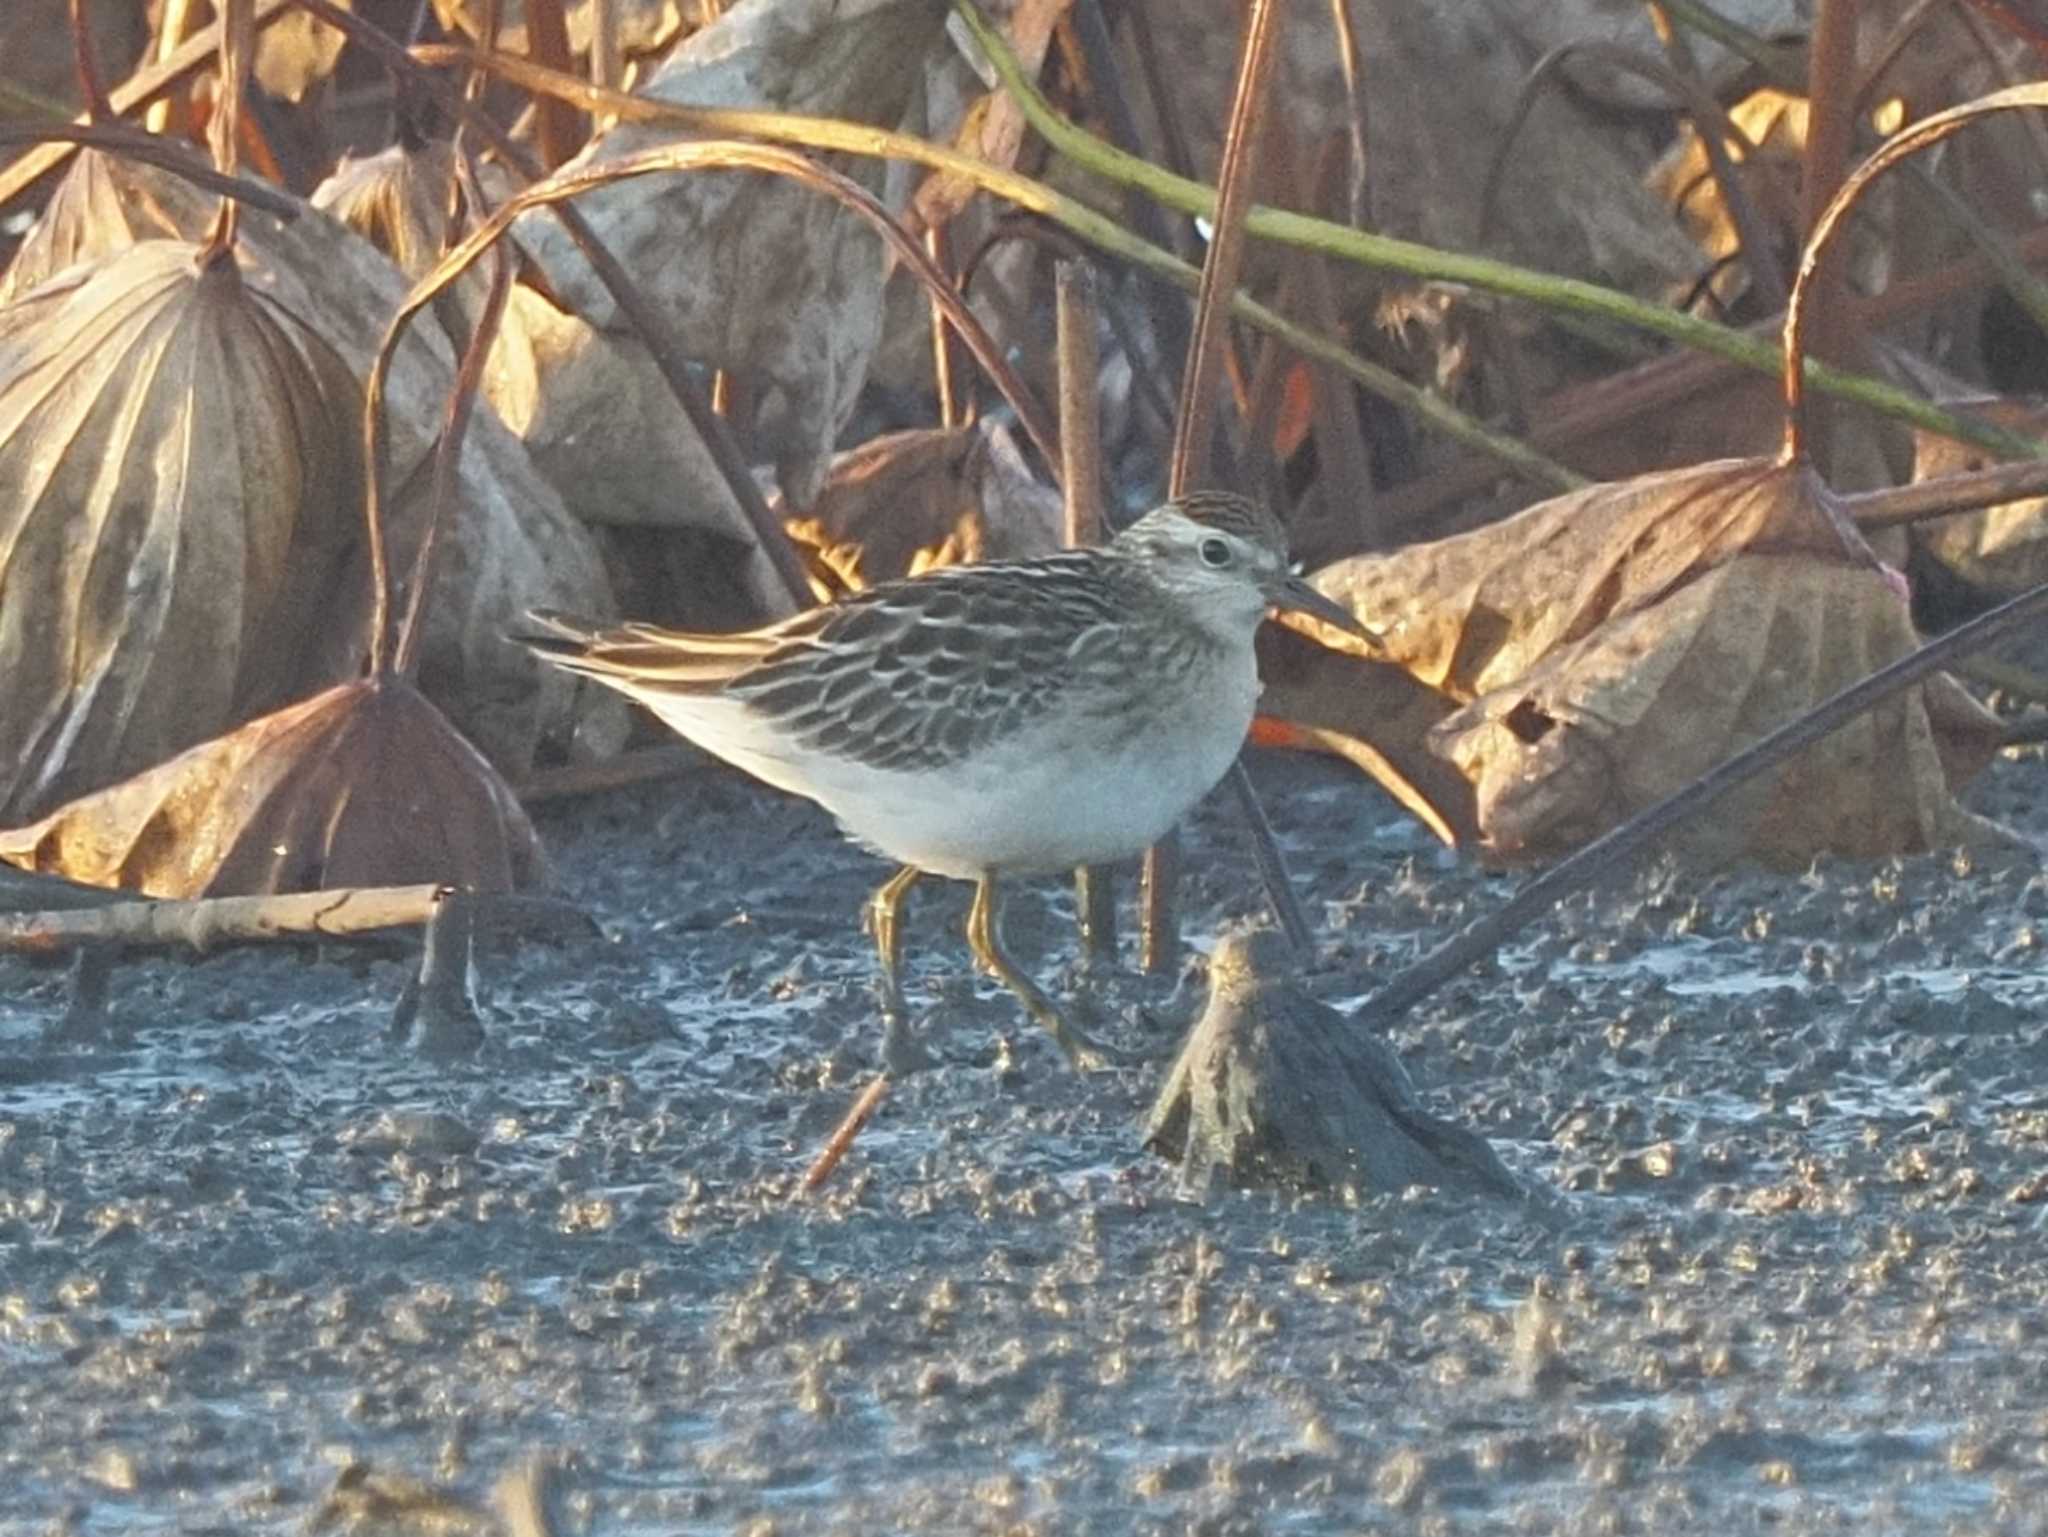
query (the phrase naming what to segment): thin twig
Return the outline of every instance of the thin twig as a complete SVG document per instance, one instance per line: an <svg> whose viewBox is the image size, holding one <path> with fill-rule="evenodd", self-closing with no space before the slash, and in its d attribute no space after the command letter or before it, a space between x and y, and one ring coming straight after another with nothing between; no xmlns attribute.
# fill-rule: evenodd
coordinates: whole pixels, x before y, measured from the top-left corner
<svg viewBox="0 0 2048 1537"><path fill-rule="evenodd" d="M435 575L435 560L444 531L454 516L461 451L491 351L510 295L514 263L502 246L493 248L493 262L485 301L469 333L453 382L434 459L429 508L410 580L406 611L393 644L379 636L372 636L372 656L388 658L391 668L401 677L412 678L424 630L424 606ZM464 146L458 145L455 165L471 209L483 213L481 184Z"/></svg>
<svg viewBox="0 0 2048 1537"><path fill-rule="evenodd" d="M1370 119L1363 70L1363 61L1350 0L1330 0L1345 88L1348 144L1346 212L1351 226L1362 229L1371 227L1369 139Z"/></svg>

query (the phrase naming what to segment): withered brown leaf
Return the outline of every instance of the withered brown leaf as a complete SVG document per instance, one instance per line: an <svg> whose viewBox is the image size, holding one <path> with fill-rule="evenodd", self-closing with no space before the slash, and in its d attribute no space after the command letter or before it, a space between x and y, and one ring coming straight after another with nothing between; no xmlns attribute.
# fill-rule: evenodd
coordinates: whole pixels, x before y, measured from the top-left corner
<svg viewBox="0 0 2048 1537"><path fill-rule="evenodd" d="M1900 577L1873 556L1820 479L1802 465L1737 459L1653 474L1552 499L1472 534L1327 567L1315 581L1381 633L1389 657L1458 713L1432 725L1425 710L1343 709L1344 677L1365 702L1385 691L1359 656L1320 657L1315 687L1297 698L1277 688L1264 709L1312 731L1358 734L1365 750L1345 752L1398 791L1373 760L1412 766L1399 777L1413 783L1417 732L1463 774L1486 850L1501 860L1557 855L1599 834L1916 644ZM1997 724L1945 676L1901 696L1717 810L1693 840L1693 853L1716 861L1742 852L1775 864L1797 863L1825 850L1849 855L1904 851L1998 836L1954 804L1952 789L1989 760Z"/></svg>
<svg viewBox="0 0 2048 1537"><path fill-rule="evenodd" d="M24 869L169 898L270 893L356 886L443 882L499 892L532 883L542 868L534 830L509 786L433 705L404 681L363 679L335 687L241 726L119 784L71 802L31 825L0 833L0 858Z"/></svg>

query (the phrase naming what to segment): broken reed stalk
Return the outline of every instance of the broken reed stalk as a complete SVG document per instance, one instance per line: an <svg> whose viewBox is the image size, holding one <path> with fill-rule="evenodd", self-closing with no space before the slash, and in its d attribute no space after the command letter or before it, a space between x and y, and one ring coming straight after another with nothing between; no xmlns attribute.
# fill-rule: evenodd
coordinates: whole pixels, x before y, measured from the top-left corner
<svg viewBox="0 0 2048 1537"><path fill-rule="evenodd" d="M1078 547L1099 542L1104 529L1102 452L1099 407L1100 373L1097 334L1099 307L1095 271L1083 257L1060 259L1055 266L1056 347L1065 544ZM1074 875L1081 958L1086 965L1112 963L1117 946L1114 876L1109 866L1081 866Z"/></svg>
<svg viewBox="0 0 2048 1537"><path fill-rule="evenodd" d="M1169 498L1214 482L1219 397L1230 340L1229 318L1246 250L1245 218L1251 207L1271 81L1280 56L1280 24L1286 0L1253 0L1248 18L1232 110L1223 145L1215 222L1198 289L1193 338L1184 366L1168 482ZM1145 853L1141 879L1141 965L1157 975L1174 967L1180 949L1176 833ZM1249 828L1259 870L1282 929L1299 954L1311 950L1314 938L1241 757L1225 776Z"/></svg>
<svg viewBox="0 0 2048 1537"><path fill-rule="evenodd" d="M1838 693L1522 885L1502 907L1469 924L1368 998L1351 1016L1356 1024L1381 1029L1468 967L1496 951L1530 923L1546 915L1560 901L1621 870L1668 833L1697 818L1723 796L1745 782L1785 762L1875 706L1951 662L2019 634L2048 615L2048 583L2044 583L1968 621Z"/></svg>

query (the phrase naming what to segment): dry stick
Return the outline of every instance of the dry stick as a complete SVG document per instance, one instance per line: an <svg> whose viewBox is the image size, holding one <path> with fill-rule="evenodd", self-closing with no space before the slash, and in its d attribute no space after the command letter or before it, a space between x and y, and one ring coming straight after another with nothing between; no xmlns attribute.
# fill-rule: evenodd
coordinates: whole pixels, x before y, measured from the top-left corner
<svg viewBox="0 0 2048 1537"><path fill-rule="evenodd" d="M433 583L442 530L452 517L461 450L493 344L509 300L514 265L507 252L501 246L493 250L492 270L485 302L467 338L449 397L433 466L429 509L411 577L406 609L394 646L373 635L373 653L387 654L394 672L409 679L413 676L424 628L423 611L427 594ZM458 144L455 166L473 210L483 213L480 183L462 145Z"/></svg>
<svg viewBox="0 0 2048 1537"><path fill-rule="evenodd" d="M1842 495L1836 500L1861 529L1868 532L1956 515L2028 497L2048 496L2048 460L2034 460L1923 481L1908 486Z"/></svg>
<svg viewBox="0 0 2048 1537"><path fill-rule="evenodd" d="M59 143L93 148L118 157L146 163L186 180L201 189L252 205L285 220L296 218L305 205L299 200L264 183L237 176L225 176L197 160L177 141L114 121L98 124L0 124L0 145Z"/></svg>
<svg viewBox="0 0 2048 1537"><path fill-rule="evenodd" d="M634 328L708 452L796 608L812 603L807 575L785 529L769 508L727 424L716 414L694 378L680 332L665 313L652 304L579 213L565 202L551 209L615 303ZM386 66L427 91L443 109L478 133L519 174L536 181L542 174L533 161L484 111L468 102L380 30L325 0L290 0L363 46ZM454 50L453 64L470 63L468 50Z"/></svg>
<svg viewBox="0 0 2048 1537"><path fill-rule="evenodd" d="M1686 823L1734 788L1788 760L1879 703L1955 659L2001 642L2048 614L2048 582L1972 619L1845 689L1524 884L1501 908L1471 923L1393 979L1353 1012L1354 1023L1381 1029L1473 963L1494 952L1528 924L1546 914L1558 902L1624 866L1668 832Z"/></svg>
<svg viewBox="0 0 2048 1537"><path fill-rule="evenodd" d="M1059 260L1055 265L1056 339L1065 544L1078 547L1100 542L1104 525L1102 498L1103 474L1099 408L1098 297L1095 270L1084 257ZM1108 866L1080 866L1074 876L1081 956L1085 964L1112 963L1117 947L1114 877Z"/></svg>
<svg viewBox="0 0 2048 1537"><path fill-rule="evenodd" d="M564 72L573 71L574 64L561 0L527 0L526 10L528 55L535 63ZM583 137L580 115L566 104L552 99L536 100L535 128L541 160L552 171L574 154Z"/></svg>
<svg viewBox="0 0 2048 1537"><path fill-rule="evenodd" d="M801 1188L806 1192L814 1191L827 1180L837 1167L890 1088L890 1076L884 1073L877 1076L860 1095L807 1170Z"/></svg>
<svg viewBox="0 0 2048 1537"><path fill-rule="evenodd" d="M934 297L929 302L933 355L934 387L939 409L940 426L950 429L960 423L962 416L956 381L957 372L952 331L946 323L943 308ZM948 230L943 226L935 225L924 231L925 251L936 269L951 276Z"/></svg>
<svg viewBox="0 0 2048 1537"><path fill-rule="evenodd" d="M1253 0L1239 69L1238 86L1224 142L1215 224L1197 295L1194 337L1184 368L1169 479L1169 497L1210 482L1217 404L1228 340L1230 300L1236 289L1246 247L1244 216L1252 205L1257 160L1272 76L1279 57L1279 23L1285 0ZM1312 948L1313 936L1241 757L1226 776L1253 836L1253 848L1265 886L1287 937L1304 955ZM1173 837L1146 851L1141 882L1141 963L1147 971L1158 974L1173 967L1179 946Z"/></svg>
<svg viewBox="0 0 2048 1537"><path fill-rule="evenodd" d="M214 166L225 178L238 175L243 102L255 39L252 0L223 0L220 10L219 85L209 129ZM223 198L200 260L201 264L231 260L240 216L240 200Z"/></svg>

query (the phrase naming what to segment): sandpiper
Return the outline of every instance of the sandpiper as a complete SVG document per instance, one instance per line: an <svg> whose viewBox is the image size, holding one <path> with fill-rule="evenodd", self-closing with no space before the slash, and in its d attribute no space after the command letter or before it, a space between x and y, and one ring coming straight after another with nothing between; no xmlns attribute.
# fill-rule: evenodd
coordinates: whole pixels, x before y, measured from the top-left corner
<svg viewBox="0 0 2048 1537"><path fill-rule="evenodd" d="M769 784L820 803L854 839L902 866L869 900L868 923L879 950L886 1064L902 1072L920 1055L906 1032L899 976L901 902L923 873L975 882L966 935L975 958L1011 990L1077 1066L1099 1066L1109 1054L1077 1031L1005 951L998 932L997 880L1126 858L1157 840L1219 781L1245 742L1258 692L1253 636L1269 608L1296 609L1363 636L1368 632L1346 611L1289 571L1283 529L1269 512L1237 494L1205 490L1152 510L1105 545L1028 560L954 567L874 587L752 633L686 634L635 623L599 633L553 613L532 616L549 634L518 637L542 658L626 693L687 739Z"/></svg>

